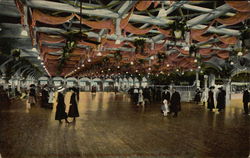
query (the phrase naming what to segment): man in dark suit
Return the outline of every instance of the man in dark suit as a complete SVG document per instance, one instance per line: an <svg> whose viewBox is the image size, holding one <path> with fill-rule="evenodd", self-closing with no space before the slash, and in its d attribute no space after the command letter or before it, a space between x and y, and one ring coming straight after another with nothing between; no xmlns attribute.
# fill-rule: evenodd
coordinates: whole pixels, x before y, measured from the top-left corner
<svg viewBox="0 0 250 158"><path fill-rule="evenodd" d="M181 101L180 103L181 99L179 91L178 93L175 89L173 89L173 93L170 100L170 111L171 113L174 112L174 117L177 117L179 111L181 111Z"/></svg>
<svg viewBox="0 0 250 158"><path fill-rule="evenodd" d="M245 114L248 115L249 110L248 103L250 99L249 97L250 97L249 93L247 88L246 88L243 93L243 105Z"/></svg>

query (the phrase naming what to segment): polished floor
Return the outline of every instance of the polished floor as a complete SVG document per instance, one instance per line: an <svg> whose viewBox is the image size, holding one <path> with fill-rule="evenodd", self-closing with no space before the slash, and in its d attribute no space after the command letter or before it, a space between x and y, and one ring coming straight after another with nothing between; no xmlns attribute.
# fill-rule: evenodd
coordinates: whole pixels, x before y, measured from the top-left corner
<svg viewBox="0 0 250 158"><path fill-rule="evenodd" d="M90 93L81 93L79 107L80 116L75 123L66 124L65 121L61 124L54 120L55 116L55 110L43 109L38 106L34 106L28 111L24 101L15 101L10 105L1 105L0 110L0 153L3 158L89 158L94 157L99 158L132 158L139 157L143 158L152 157L204 158L208 157L243 158L248 158L250 151L250 116L243 115L242 106L239 100L232 101L230 106L228 106L225 112L219 113L215 111L210 113L204 106L187 103L182 103L182 111L177 118L169 117L171 116L163 117L160 112L160 103L151 105L144 109L136 107L130 103L130 100L126 94L102 93L97 93L95 96ZM67 105L69 104L69 94L66 95Z"/></svg>

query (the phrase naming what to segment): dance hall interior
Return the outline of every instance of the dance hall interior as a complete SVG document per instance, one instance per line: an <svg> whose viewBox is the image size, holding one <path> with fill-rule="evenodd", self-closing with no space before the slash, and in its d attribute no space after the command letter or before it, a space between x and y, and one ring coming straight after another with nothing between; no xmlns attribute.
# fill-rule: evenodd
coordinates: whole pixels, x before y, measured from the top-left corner
<svg viewBox="0 0 250 158"><path fill-rule="evenodd" d="M0 158L250 158L250 19L250 1L244 0L216 0L96 0L0 0Z"/></svg>

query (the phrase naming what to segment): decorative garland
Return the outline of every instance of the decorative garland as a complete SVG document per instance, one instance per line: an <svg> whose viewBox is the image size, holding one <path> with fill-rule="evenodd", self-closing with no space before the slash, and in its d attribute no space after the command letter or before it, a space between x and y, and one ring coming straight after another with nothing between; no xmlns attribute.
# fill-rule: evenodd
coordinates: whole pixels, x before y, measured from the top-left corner
<svg viewBox="0 0 250 158"><path fill-rule="evenodd" d="M136 47L135 52L136 54L139 53L143 55L145 55L144 52L146 40L143 38L136 38L134 41L134 46Z"/></svg>
<svg viewBox="0 0 250 158"><path fill-rule="evenodd" d="M63 48L63 52L61 58L59 62L58 69L58 74L59 76L62 72L63 68L66 63L66 62L69 58L70 56L70 52L71 54L73 50L76 46L76 42L75 41L71 41L69 39L66 43L66 44Z"/></svg>

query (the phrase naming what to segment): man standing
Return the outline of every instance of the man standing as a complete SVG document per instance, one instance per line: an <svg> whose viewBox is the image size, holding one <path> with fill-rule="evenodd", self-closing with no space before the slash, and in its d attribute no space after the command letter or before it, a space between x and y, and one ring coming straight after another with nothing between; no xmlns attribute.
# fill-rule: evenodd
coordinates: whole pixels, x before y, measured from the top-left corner
<svg viewBox="0 0 250 158"><path fill-rule="evenodd" d="M207 100L208 103L207 108L210 109L211 112L215 107L214 104L214 93L213 92L214 86L211 86L209 91L208 94L208 102Z"/></svg>
<svg viewBox="0 0 250 158"><path fill-rule="evenodd" d="M243 105L245 114L248 115L249 110L248 106L249 98L250 96L247 88L246 88L243 93Z"/></svg>
<svg viewBox="0 0 250 158"><path fill-rule="evenodd" d="M225 109L226 99L225 101L226 97L226 93L224 89L223 91L223 87L221 87L220 86L219 91L217 98L217 105L218 111L222 111L221 110Z"/></svg>
<svg viewBox="0 0 250 158"><path fill-rule="evenodd" d="M162 97L163 95L163 100L167 100L169 105L170 102L171 94L170 95L169 87L166 87L165 92L164 90Z"/></svg>
<svg viewBox="0 0 250 158"><path fill-rule="evenodd" d="M174 117L177 117L179 111L181 111L181 104L180 102L181 98L179 92L178 92L174 89L173 88L173 93L170 100L170 105L171 103L170 108L170 113L174 112Z"/></svg>

